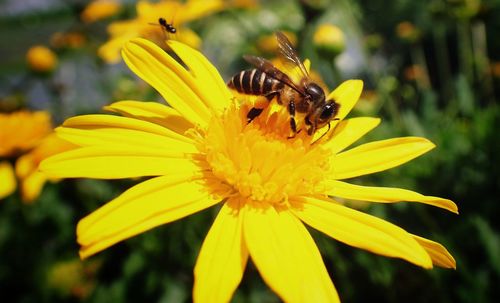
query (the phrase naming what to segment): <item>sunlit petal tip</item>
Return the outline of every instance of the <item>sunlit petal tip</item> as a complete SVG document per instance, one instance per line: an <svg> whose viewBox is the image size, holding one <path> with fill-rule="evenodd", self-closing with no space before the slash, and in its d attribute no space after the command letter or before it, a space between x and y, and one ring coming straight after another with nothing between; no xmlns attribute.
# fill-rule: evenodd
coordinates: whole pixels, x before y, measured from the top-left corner
<svg viewBox="0 0 500 303"><path fill-rule="evenodd" d="M365 186L352 184L336 180L329 180L325 183L329 189L325 192L331 196L354 200L381 203L415 202L426 204L441 208L449 211L458 214L458 207L452 200L431 196L426 196L414 191L399 188L383 187Z"/></svg>
<svg viewBox="0 0 500 303"><path fill-rule="evenodd" d="M442 206L438 206L451 212L458 215L459 213L457 204L451 200L443 198L435 197L436 204L440 205Z"/></svg>
<svg viewBox="0 0 500 303"><path fill-rule="evenodd" d="M432 260L434 266L438 266L443 268L456 269L456 262L454 258L448 251L444 246L439 243L416 235L410 234L424 249L428 253Z"/></svg>
<svg viewBox="0 0 500 303"><path fill-rule="evenodd" d="M300 207L293 209L294 214L301 220L308 225L343 243L382 255L390 257L394 257L403 259L416 265L427 269L432 268L432 261L430 256L418 242L407 232L403 229L391 223L376 217L333 202L329 199L324 200L313 198L307 198L299 202Z"/></svg>
<svg viewBox="0 0 500 303"><path fill-rule="evenodd" d="M92 252L85 248L81 248L78 253L81 260L84 260L88 258L97 253L98 252Z"/></svg>

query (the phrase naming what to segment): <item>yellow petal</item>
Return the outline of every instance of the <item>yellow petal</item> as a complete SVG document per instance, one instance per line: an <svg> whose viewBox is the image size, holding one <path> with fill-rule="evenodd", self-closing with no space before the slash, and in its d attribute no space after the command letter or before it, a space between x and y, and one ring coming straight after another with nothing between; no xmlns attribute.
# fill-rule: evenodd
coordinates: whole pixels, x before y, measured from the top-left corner
<svg viewBox="0 0 500 303"><path fill-rule="evenodd" d="M51 117L49 113L45 111L31 112L25 110L22 110L10 113L0 113L0 157L10 157L31 149L38 145L52 130L51 121Z"/></svg>
<svg viewBox="0 0 500 303"><path fill-rule="evenodd" d="M177 111L171 107L157 102L120 101L104 107L107 110L119 113L124 116L153 123L162 126L179 134L184 135L187 130L191 129L194 125L188 121Z"/></svg>
<svg viewBox="0 0 500 303"><path fill-rule="evenodd" d="M16 181L13 168L11 164L6 161L2 161L4 162L0 162L0 199L2 199L8 196L14 192L16 188Z"/></svg>
<svg viewBox="0 0 500 303"><path fill-rule="evenodd" d="M264 280L285 302L339 302L339 298L325 267L320 254L311 236L300 221L287 211L279 211L268 205L259 206L255 204L250 207L247 203L244 209L244 219L243 226L244 238L252 259Z"/></svg>
<svg viewBox="0 0 500 303"><path fill-rule="evenodd" d="M412 234L414 238L427 252L430 256L432 260L434 265L445 268L451 268L456 269L456 262L452 255L450 254L444 246L438 243L422 237L417 236Z"/></svg>
<svg viewBox="0 0 500 303"><path fill-rule="evenodd" d="M411 160L431 150L435 145L427 139L418 137L402 137L372 142L364 144L334 156L332 161L333 171L332 179L345 179L373 173L389 169L398 166Z"/></svg>
<svg viewBox="0 0 500 303"><path fill-rule="evenodd" d="M432 268L432 263L431 259L426 252L409 233L397 226L379 218L357 211L336 203L330 200L322 200L311 198L305 198L294 205L293 212L304 222L314 228L343 243L385 256L400 258L425 268Z"/></svg>
<svg viewBox="0 0 500 303"><path fill-rule="evenodd" d="M340 197L348 199L384 203L394 203L403 201L418 202L431 205L445 209L455 213L458 213L457 205L452 201L447 199L431 196L425 196L416 192L398 188L364 186L356 185L334 180L328 180L326 186L330 189L325 193L331 196Z"/></svg>
<svg viewBox="0 0 500 303"><path fill-rule="evenodd" d="M40 165L40 169L43 173L52 178L88 178L105 179L128 178L147 176L172 175L189 172L194 175L200 172L203 169L190 159L183 159L181 155L168 154L157 150L137 147L132 150L119 147L105 147L95 146L81 148L58 154L43 161Z"/></svg>
<svg viewBox="0 0 500 303"><path fill-rule="evenodd" d="M117 1L110 0L106 0L102 1L96 0L88 3L80 14L81 20L85 23L90 23L95 22L99 20L105 19L114 15L120 11L122 7L120 3Z"/></svg>
<svg viewBox="0 0 500 303"><path fill-rule="evenodd" d="M187 27L183 27L181 28L177 28L177 32L175 35L175 40L176 40L185 44L192 48L196 49L200 49L202 44L202 40L201 39L196 32L195 32Z"/></svg>
<svg viewBox="0 0 500 303"><path fill-rule="evenodd" d="M81 258L85 258L98 252L118 242L163 224L176 220L207 208L221 201L210 195L202 181L191 180L191 174L179 174L174 177L168 176L157 177L143 182L131 188L115 199L109 202L80 221L77 227L77 240L81 247L80 254Z"/></svg>
<svg viewBox="0 0 500 303"><path fill-rule="evenodd" d="M73 117L66 120L63 124L64 127L71 128L75 128L92 130L111 129L118 129L135 130L158 135L190 143L194 141L176 132L150 121L110 115L92 114L94 115L86 115Z"/></svg>
<svg viewBox="0 0 500 303"><path fill-rule="evenodd" d="M105 43L99 47L97 52L100 58L106 62L112 64L118 63L121 60L120 51L124 44L130 39L138 36L138 31L133 31L135 32L130 32L126 34L112 38ZM108 27L108 32L112 32L114 23Z"/></svg>
<svg viewBox="0 0 500 303"><path fill-rule="evenodd" d="M183 23L198 19L218 11L222 10L226 5L224 1L218 0L202 0L204 1L196 0L188 0L181 9L178 10L178 15L174 12L176 20Z"/></svg>
<svg viewBox="0 0 500 303"><path fill-rule="evenodd" d="M141 19L154 18L158 18L159 11L161 16L167 20L171 20L176 25L181 24L198 19L222 9L225 7L224 2L220 0L189 0L187 1L161 1L153 3L146 1L139 1L136 6L137 14Z"/></svg>
<svg viewBox="0 0 500 303"><path fill-rule="evenodd" d="M361 94L363 87L363 82L360 80L347 80L339 85L335 90L331 92L327 98L327 100L333 99L340 104L340 108L337 116L340 120L344 119L354 106L358 100Z"/></svg>
<svg viewBox="0 0 500 303"><path fill-rule="evenodd" d="M20 182L20 186L22 199L24 203L29 203L33 202L37 198L38 198L42 190L43 186L47 180L47 176L41 172L35 171L27 176L22 180Z"/></svg>
<svg viewBox="0 0 500 303"><path fill-rule="evenodd" d="M193 296L194 302L229 302L234 292L241 281L248 259L248 251L243 241L242 228L242 217L239 213L240 205L239 201L235 200L230 200L224 204L204 241L199 254L194 271L195 279L194 283Z"/></svg>
<svg viewBox="0 0 500 303"><path fill-rule="evenodd" d="M340 122L335 128L327 140L330 140L323 145L332 151L332 154L335 154L343 150L355 142L377 126L380 122L380 119L376 118L362 117L357 118L353 118L344 120Z"/></svg>
<svg viewBox="0 0 500 303"><path fill-rule="evenodd" d="M205 127L210 118L210 113L203 101L193 90L198 88L191 86L193 81L192 76L186 69L155 44L145 39L134 39L124 45L122 55L129 68L141 78L152 86L164 97L167 102L193 124L198 124Z"/></svg>
<svg viewBox="0 0 500 303"><path fill-rule="evenodd" d="M221 112L228 107L232 96L224 81L215 67L199 52L185 45L174 40L169 40L168 44L188 67L192 77L186 77L185 81L195 81L190 86L209 108L213 109L217 112Z"/></svg>
<svg viewBox="0 0 500 303"><path fill-rule="evenodd" d="M57 135L62 139L80 146L120 147L124 149L132 150L146 148L158 150L158 153L162 153L166 155L171 154L177 154L198 153L195 144L185 142L155 134L147 132L132 130L121 128L107 128L93 129L89 130L63 127L56 128Z"/></svg>

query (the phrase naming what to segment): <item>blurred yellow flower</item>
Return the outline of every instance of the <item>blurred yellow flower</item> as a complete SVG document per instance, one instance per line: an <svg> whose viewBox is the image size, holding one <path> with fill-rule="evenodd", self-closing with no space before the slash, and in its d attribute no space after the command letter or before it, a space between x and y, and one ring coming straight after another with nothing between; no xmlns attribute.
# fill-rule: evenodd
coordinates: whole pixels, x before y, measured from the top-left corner
<svg viewBox="0 0 500 303"><path fill-rule="evenodd" d="M500 62L496 61L490 63L490 67L491 73L494 77L499 78L500 78Z"/></svg>
<svg viewBox="0 0 500 303"><path fill-rule="evenodd" d="M398 37L405 41L412 43L417 41L420 37L421 35L421 31L412 23L408 21L403 21L398 24L396 28L396 33Z"/></svg>
<svg viewBox="0 0 500 303"><path fill-rule="evenodd" d="M52 47L57 48L79 48L83 46L86 42L86 37L81 33L77 32L68 32L56 32L50 36L50 43Z"/></svg>
<svg viewBox="0 0 500 303"><path fill-rule="evenodd" d="M278 48L278 43L277 43L275 34L273 33L274 34L266 35L258 39L256 44L258 49L263 53L274 54L277 52ZM297 42L297 38L295 34L295 33L287 31L282 31L289 40L293 46L296 46Z"/></svg>
<svg viewBox="0 0 500 303"><path fill-rule="evenodd" d="M243 8L250 9L254 9L259 7L259 0L224 0L226 7Z"/></svg>
<svg viewBox="0 0 500 303"><path fill-rule="evenodd" d="M120 2L116 0L94 0L88 4L82 12L80 16L82 21L86 23L90 23L104 19L112 16L116 14L121 10L122 6Z"/></svg>
<svg viewBox="0 0 500 303"><path fill-rule="evenodd" d="M181 2L176 0L165 0L153 3L144 0L138 2L136 7L137 15L135 19L113 22L108 27L108 32L111 37L109 41L100 47L98 52L100 57L108 63L117 63L120 59L120 51L124 44L130 39L136 37L144 37L156 42L159 46L165 46L165 39L172 39L180 41L189 45L195 48L199 48L201 44L201 40L196 33L183 25L188 22L198 19L223 9L225 3L221 0L189 0L185 2ZM164 18L167 22L172 24L177 30L176 34L167 34L158 23L159 18Z"/></svg>
<svg viewBox="0 0 500 303"><path fill-rule="evenodd" d="M8 196L14 192L16 188L16 182L14 172L11 164L7 161L0 161L0 200Z"/></svg>
<svg viewBox="0 0 500 303"><path fill-rule="evenodd" d="M52 266L48 271L47 278L47 285L58 292L62 296L72 296L82 300L86 299L90 295L91 295L96 285L96 281L95 277L97 272L101 266L101 262L99 260L91 262L82 262L76 258L65 261L61 261L54 264Z"/></svg>
<svg viewBox="0 0 500 303"><path fill-rule="evenodd" d="M45 175L38 171L38 165L44 158L69 149L75 147L52 134L51 118L49 113L44 111L35 112L23 111L19 111L9 114L0 113L0 159L5 158L17 158L15 170L20 182L20 189L22 198L24 202L32 202L39 194L43 185L47 179ZM0 199L12 194L16 188L16 181L12 165L5 160L0 163Z"/></svg>
<svg viewBox="0 0 500 303"><path fill-rule="evenodd" d="M43 139L43 141L31 151L23 155L17 159L15 167L17 177L20 181L20 188L22 200L25 202L33 202L39 195L45 183L48 179L47 176L38 170L38 166L43 159L61 152L75 148L74 145L59 138L53 133Z"/></svg>
<svg viewBox="0 0 500 303"><path fill-rule="evenodd" d="M31 47L26 54L26 60L29 68L37 72L49 72L55 69L57 65L57 56L53 51L46 47L41 45Z"/></svg>
<svg viewBox="0 0 500 303"><path fill-rule="evenodd" d="M250 105L239 103L231 94L215 67L199 52L177 41L168 41L169 46L186 65L182 65L152 42L136 38L124 46L123 59L135 73L159 91L172 107L154 102L120 101L105 108L122 116L100 114L72 117L56 130L58 136L82 147L46 159L39 167L51 177L116 179L147 176L151 178L133 187L80 221L77 228L77 241L81 245L80 256L86 258L124 240L160 225L174 221L217 204L222 206L201 248L194 271L195 277L193 296L195 302L228 302L241 281L249 256L266 282L285 302L339 302L338 295L325 267L319 251L304 223L344 243L386 256L400 258L428 269L434 265L455 268L455 261L445 248L438 243L416 236L389 222L342 205L330 196L378 203L417 202L435 206L457 213L457 207L452 201L397 188L369 187L351 184L342 180L382 171L405 163L429 151L435 145L423 138L415 137L396 138L368 143L346 150L352 144L379 124L380 119L364 117L345 119L360 95L363 83L358 80L346 81L328 95L341 105L333 130L319 140L322 130L313 138L302 132L290 140L287 109L275 111L268 107L249 124L245 119Z"/></svg>
<svg viewBox="0 0 500 303"><path fill-rule="evenodd" d="M334 25L326 23L318 26L313 36L314 45L315 45L319 52L324 54L329 57L334 57L338 55L344 51L345 47L345 39L343 31L338 27Z"/></svg>
<svg viewBox="0 0 500 303"><path fill-rule="evenodd" d="M24 111L18 111L9 114L0 113L0 157L7 157L22 153L34 147L41 142L42 139L52 131L51 120L50 113L43 111L34 112Z"/></svg>

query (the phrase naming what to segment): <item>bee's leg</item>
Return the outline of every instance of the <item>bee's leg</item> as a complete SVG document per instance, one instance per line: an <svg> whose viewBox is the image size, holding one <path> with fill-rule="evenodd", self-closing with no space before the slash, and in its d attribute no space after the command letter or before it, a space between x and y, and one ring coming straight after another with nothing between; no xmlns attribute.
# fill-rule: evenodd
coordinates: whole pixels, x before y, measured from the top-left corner
<svg viewBox="0 0 500 303"><path fill-rule="evenodd" d="M257 108L253 107L247 114L247 123L249 123L253 121L253 119L254 119L260 115L264 109L262 108Z"/></svg>
<svg viewBox="0 0 500 303"><path fill-rule="evenodd" d="M295 118L295 104L294 100L290 100L290 101L288 105L288 109L290 116L290 126L293 133L293 135L288 137L290 138L294 138L297 133L296 123Z"/></svg>
<svg viewBox="0 0 500 303"><path fill-rule="evenodd" d="M307 131L308 135L312 135L315 130L315 129L312 123L309 118L309 116L306 116L304 120L305 124L307 127Z"/></svg>

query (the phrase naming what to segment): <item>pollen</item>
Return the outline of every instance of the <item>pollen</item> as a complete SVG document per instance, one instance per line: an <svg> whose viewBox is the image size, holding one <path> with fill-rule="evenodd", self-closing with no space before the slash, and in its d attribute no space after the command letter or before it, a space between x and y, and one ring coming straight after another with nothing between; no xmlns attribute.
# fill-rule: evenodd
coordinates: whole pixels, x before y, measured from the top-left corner
<svg viewBox="0 0 500 303"><path fill-rule="evenodd" d="M324 188L323 183L329 170L330 162L330 152L318 145L311 145L311 139L304 132L300 132L294 137L290 138L289 117L286 110L267 108L253 122L247 123L246 114L250 108L244 105L232 104L221 116L213 118L206 132L200 142L199 147L204 155L214 177L230 187L233 194L255 202L264 201L277 204L288 204L288 197L320 193Z"/></svg>

